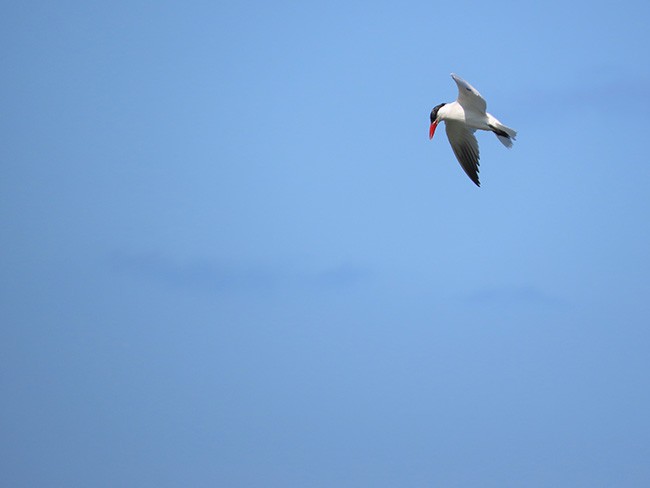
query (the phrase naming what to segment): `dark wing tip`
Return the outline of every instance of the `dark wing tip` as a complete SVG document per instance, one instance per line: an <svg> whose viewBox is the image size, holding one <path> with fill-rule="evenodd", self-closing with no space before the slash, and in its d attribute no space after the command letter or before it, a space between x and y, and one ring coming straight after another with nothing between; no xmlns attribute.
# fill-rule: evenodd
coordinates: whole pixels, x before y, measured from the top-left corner
<svg viewBox="0 0 650 488"><path fill-rule="evenodd" d="M474 135L474 131L469 129L463 124L455 122L446 122L446 131L452 149L463 170L473 183L480 188L479 174L480 166L480 159L478 143Z"/></svg>
<svg viewBox="0 0 650 488"><path fill-rule="evenodd" d="M458 146L452 146L453 151L462 168L467 175L476 186L480 187L479 174L480 169L479 156L476 152L475 153L469 145L460 145Z"/></svg>

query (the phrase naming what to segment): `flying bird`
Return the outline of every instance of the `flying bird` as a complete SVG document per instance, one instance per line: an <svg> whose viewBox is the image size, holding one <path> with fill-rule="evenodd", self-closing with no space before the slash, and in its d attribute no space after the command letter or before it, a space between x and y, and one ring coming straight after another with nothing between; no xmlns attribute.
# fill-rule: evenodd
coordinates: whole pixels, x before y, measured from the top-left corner
<svg viewBox="0 0 650 488"><path fill-rule="evenodd" d="M503 144L508 148L512 147L513 142L516 138L517 132L501 123L493 116L486 112L486 102L477 90L453 72L451 76L458 86L459 95L455 102L439 104L432 109L430 116L431 123L428 137L433 138L436 128L440 121L444 121L448 139L455 155L464 171L476 185L480 187L479 176L479 149L477 140L474 134L476 130L492 131Z"/></svg>

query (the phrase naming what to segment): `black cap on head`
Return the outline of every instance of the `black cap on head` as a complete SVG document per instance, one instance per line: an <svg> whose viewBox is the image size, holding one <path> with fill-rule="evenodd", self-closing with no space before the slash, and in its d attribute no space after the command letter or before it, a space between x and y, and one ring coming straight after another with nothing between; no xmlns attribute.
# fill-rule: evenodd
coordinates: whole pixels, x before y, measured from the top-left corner
<svg viewBox="0 0 650 488"><path fill-rule="evenodd" d="M430 120L432 124L436 119L438 114L439 109L445 105L445 103L441 103L433 108L430 115Z"/></svg>

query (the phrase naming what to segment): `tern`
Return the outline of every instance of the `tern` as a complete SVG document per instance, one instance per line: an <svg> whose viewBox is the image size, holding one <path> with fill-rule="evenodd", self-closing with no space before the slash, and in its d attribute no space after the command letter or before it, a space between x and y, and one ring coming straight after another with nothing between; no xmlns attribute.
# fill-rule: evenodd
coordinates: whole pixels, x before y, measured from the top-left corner
<svg viewBox="0 0 650 488"><path fill-rule="evenodd" d="M459 95L455 102L439 104L432 109L430 116L431 123L429 133L429 139L433 138L436 128L440 121L445 122L447 136L456 157L464 171L475 184L480 187L479 176L479 149L477 140L474 134L475 130L482 130L494 132L497 137L507 148L511 148L517 134L516 131L504 125L493 116L486 112L487 103L477 90L453 72L451 76L458 86Z"/></svg>

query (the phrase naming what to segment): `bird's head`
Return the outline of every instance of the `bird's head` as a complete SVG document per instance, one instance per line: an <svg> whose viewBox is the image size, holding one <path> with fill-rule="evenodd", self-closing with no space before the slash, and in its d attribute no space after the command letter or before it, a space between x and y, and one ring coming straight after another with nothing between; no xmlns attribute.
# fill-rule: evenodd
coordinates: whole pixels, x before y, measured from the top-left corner
<svg viewBox="0 0 650 488"><path fill-rule="evenodd" d="M429 134L430 139L432 139L434 135L437 126L439 122L438 115L439 110L446 104L444 103L438 105L433 108L430 114L430 120L431 122Z"/></svg>

